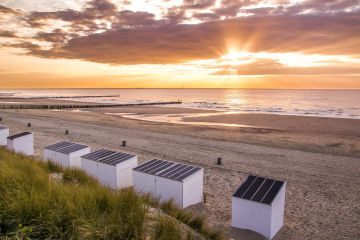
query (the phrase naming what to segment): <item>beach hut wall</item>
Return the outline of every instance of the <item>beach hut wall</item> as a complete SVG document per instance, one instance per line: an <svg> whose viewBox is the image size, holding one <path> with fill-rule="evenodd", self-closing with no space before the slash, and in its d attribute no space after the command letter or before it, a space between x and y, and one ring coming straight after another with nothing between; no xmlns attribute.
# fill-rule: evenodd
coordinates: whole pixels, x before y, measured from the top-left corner
<svg viewBox="0 0 360 240"><path fill-rule="evenodd" d="M1 126L0 127L0 146L6 146L7 144L7 138L9 135L9 128Z"/></svg>
<svg viewBox="0 0 360 240"><path fill-rule="evenodd" d="M23 132L18 134L7 137L7 148L11 151L29 156L33 156L34 154L34 141L33 134L29 132Z"/></svg>

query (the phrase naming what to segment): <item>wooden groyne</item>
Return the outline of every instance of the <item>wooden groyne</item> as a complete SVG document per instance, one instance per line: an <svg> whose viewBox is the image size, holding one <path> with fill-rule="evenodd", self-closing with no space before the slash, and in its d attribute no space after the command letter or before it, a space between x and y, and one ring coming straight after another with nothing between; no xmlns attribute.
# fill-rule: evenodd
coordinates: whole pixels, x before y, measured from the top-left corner
<svg viewBox="0 0 360 240"><path fill-rule="evenodd" d="M183 102L180 100L176 101L158 102L138 103L116 104L8 104L0 105L0 109L72 109L91 108L110 108L121 107L144 106L163 105L180 104Z"/></svg>
<svg viewBox="0 0 360 240"><path fill-rule="evenodd" d="M73 99L90 98L105 98L116 97L120 97L120 95L100 95L94 96L90 95L86 95L84 96L47 96L29 97L23 97L5 96L0 96L0 99L18 99L22 100L33 99Z"/></svg>

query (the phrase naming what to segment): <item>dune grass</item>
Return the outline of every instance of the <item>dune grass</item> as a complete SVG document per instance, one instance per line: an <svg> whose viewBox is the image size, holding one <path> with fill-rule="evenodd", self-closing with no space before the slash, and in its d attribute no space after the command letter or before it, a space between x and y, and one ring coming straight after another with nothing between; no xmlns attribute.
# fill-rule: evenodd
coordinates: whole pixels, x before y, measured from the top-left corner
<svg viewBox="0 0 360 240"><path fill-rule="evenodd" d="M61 170L50 164L40 164L20 155L15 155L0 148L0 235L5 236L18 231L19 224L31 228L30 238L39 239L143 239L145 235L145 230L147 215L147 205L136 193L130 190L117 191L113 192L100 186L92 179L79 170L65 169L63 176L65 181L49 181L49 172Z"/></svg>
<svg viewBox="0 0 360 240"><path fill-rule="evenodd" d="M204 219L176 207L171 201L162 203L148 195L139 195L131 189L113 191L100 185L95 179L86 175L83 171L76 169L63 168L50 162L40 162L24 156L8 152L8 151L0 147L0 239L122 239L126 240L135 239L193 239L190 232L179 227L180 223L173 219L177 219L197 231L207 239L222 239L214 231L205 227ZM149 206L161 209L166 216L159 214L150 217ZM54 173L60 173L56 179L49 176Z"/></svg>
<svg viewBox="0 0 360 240"><path fill-rule="evenodd" d="M167 214L175 218L181 222L187 225L194 230L202 235L207 239L214 240L220 240L224 238L222 233L218 230L211 228L205 224L205 218L188 211L181 209L174 204L172 200L168 200L170 201L161 202L159 207Z"/></svg>

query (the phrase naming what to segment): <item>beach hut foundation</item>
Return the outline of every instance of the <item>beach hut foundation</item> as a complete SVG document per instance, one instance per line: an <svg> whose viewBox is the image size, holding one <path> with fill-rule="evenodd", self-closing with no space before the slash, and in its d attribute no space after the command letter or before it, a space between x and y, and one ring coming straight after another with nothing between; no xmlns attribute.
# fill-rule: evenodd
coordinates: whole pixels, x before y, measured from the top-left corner
<svg viewBox="0 0 360 240"><path fill-rule="evenodd" d="M218 157L217 160L217 165L222 165L222 158Z"/></svg>
<svg viewBox="0 0 360 240"><path fill-rule="evenodd" d="M126 141L122 141L122 146L125 147L126 147Z"/></svg>

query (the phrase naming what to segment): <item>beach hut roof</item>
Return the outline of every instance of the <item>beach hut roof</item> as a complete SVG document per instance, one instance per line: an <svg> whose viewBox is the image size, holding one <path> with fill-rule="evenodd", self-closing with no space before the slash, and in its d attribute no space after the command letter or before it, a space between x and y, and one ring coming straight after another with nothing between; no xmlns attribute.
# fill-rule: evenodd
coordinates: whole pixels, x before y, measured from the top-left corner
<svg viewBox="0 0 360 240"><path fill-rule="evenodd" d="M17 138L23 137L24 136L32 134L33 133L27 132L23 132L18 134L17 134L7 137L8 139L13 140Z"/></svg>
<svg viewBox="0 0 360 240"><path fill-rule="evenodd" d="M133 169L133 170L161 177L166 178L177 181L181 181L201 170L201 168L199 167L194 166L186 164L182 164L169 161L154 159L153 159Z"/></svg>
<svg viewBox="0 0 360 240"><path fill-rule="evenodd" d="M69 154L83 149L88 148L88 146L80 144L73 144L66 147L62 148L61 148L55 151L65 154Z"/></svg>
<svg viewBox="0 0 360 240"><path fill-rule="evenodd" d="M107 150L105 149L101 149L94 152L82 156L82 158L95 161L106 164L115 166L120 163L135 157L135 155L119 152Z"/></svg>
<svg viewBox="0 0 360 240"><path fill-rule="evenodd" d="M47 146L44 148L48 150L56 151L63 148L76 144L71 142L66 141L62 141L64 142L61 142Z"/></svg>
<svg viewBox="0 0 360 240"><path fill-rule="evenodd" d="M82 157L82 158L95 161L99 161L98 160L108 156L112 155L116 153L115 151L112 151L104 149L100 149L90 153L83 156Z"/></svg>
<svg viewBox="0 0 360 240"><path fill-rule="evenodd" d="M233 195L235 197L244 199L264 204L271 204L277 195L284 184L284 182L268 178L261 177L259 176L249 175L246 179L236 191Z"/></svg>

